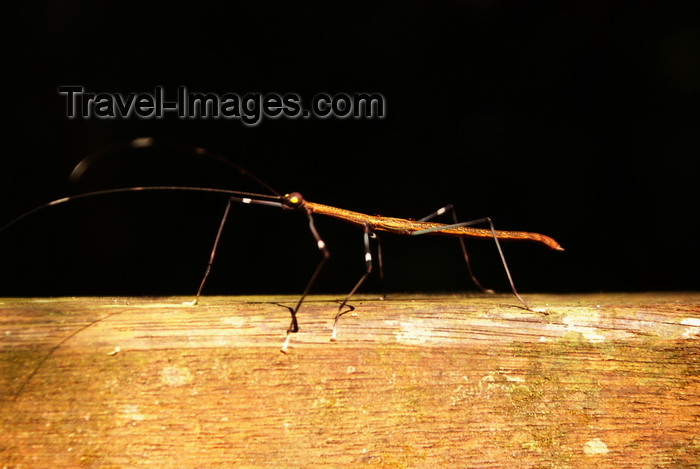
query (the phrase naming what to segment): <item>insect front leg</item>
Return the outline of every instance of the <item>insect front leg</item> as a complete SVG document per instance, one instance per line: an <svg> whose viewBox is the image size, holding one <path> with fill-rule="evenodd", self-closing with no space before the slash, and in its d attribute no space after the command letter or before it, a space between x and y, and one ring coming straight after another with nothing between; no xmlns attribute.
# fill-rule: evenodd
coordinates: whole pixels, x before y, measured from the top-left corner
<svg viewBox="0 0 700 469"><path fill-rule="evenodd" d="M494 290L483 287L474 274L471 266L464 239L462 238L458 238L466 265L472 282L483 292L489 294L494 294ZM451 212L453 221L457 225L459 222L456 212L452 204L449 204L426 216L418 220L422 222L431 220L448 212Z"/></svg>
<svg viewBox="0 0 700 469"><path fill-rule="evenodd" d="M235 198L229 198L221 220L213 246L211 251L206 269L195 297L191 302L185 302L184 304L193 306L197 304L205 283L210 273L211 269L216 253L223 229L227 220L232 202L237 201Z"/></svg>
<svg viewBox="0 0 700 469"><path fill-rule="evenodd" d="M196 305L202 292L211 270L224 227L228 218L231 206L233 202L248 204L269 206L281 208L285 207L283 203L275 201L263 200L259 200L246 197L240 197L234 196L229 198L220 223L205 272L196 295L193 301L184 303L188 305Z"/></svg>

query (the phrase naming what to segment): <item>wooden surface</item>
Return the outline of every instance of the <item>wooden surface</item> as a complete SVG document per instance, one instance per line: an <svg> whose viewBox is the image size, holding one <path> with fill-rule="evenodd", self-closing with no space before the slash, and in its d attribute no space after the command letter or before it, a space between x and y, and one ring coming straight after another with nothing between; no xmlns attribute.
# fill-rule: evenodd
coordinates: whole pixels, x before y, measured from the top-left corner
<svg viewBox="0 0 700 469"><path fill-rule="evenodd" d="M312 297L299 314L301 331L293 336L288 355L279 351L289 319L288 310L276 303L293 306L294 297L204 297L198 307L181 305L186 298L104 298L0 299L0 467L305 467L371 466L381 467L700 467L700 293L655 294L525 295L535 308L546 309L548 315L521 310L511 296L483 297L395 296L388 300L354 299L355 312L341 318L338 342L329 343L336 297Z"/></svg>

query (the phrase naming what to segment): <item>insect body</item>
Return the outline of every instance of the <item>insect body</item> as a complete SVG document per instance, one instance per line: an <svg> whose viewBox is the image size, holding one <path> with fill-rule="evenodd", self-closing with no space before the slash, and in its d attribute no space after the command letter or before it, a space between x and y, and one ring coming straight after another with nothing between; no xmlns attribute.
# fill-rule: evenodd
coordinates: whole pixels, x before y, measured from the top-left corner
<svg viewBox="0 0 700 469"><path fill-rule="evenodd" d="M468 227L464 223L446 224L415 220L368 215L352 211L311 202L304 201L300 194L295 193L287 196L295 201L291 205L302 205L313 213L337 218L362 227L366 226L373 231L381 231L404 235L436 234L456 237L489 238L493 237L492 230ZM553 238L537 233L514 231L506 231L498 230L494 232L498 239L518 239L536 241L540 242L550 248L557 250L564 250Z"/></svg>
<svg viewBox="0 0 700 469"><path fill-rule="evenodd" d="M490 217L464 222L458 221L454 208L448 205L421 219L415 220L369 215L305 200L299 192L281 195L257 178L241 168L201 149L194 149L197 154L206 155L225 162L241 173L249 177L275 194L270 195L202 187L166 186L128 187L85 193L52 201L23 214L8 223L1 231L39 210L81 198L124 192L141 191L188 191L218 193L229 197L209 258L205 272L192 305L197 303L210 272L221 236L232 204L237 203L269 206L298 211L307 217L311 233L322 256L295 307L289 307L291 321L281 351L287 352L291 333L298 332L297 313L324 265L330 256L330 251L316 229L314 222L314 215L328 216L360 227L364 232L365 272L341 303L335 315L331 340L336 340L338 319L344 314L353 310L351 306L345 309L347 303L373 269L373 258L370 247L370 239L377 243L377 260L380 276L382 275L381 250L376 232L387 232L399 235L415 236L424 235L438 235L456 237L460 242L464 258L473 281L483 291L492 292L482 287L472 272L463 238L493 238L513 293L526 309L531 308L517 292L506 262L499 240L504 239L517 239L538 242L554 250L564 250L554 239L538 233L496 230ZM449 212L452 214L453 222L449 224L437 223L429 220ZM131 142L133 148L147 147L153 144L152 139L138 139ZM82 173L93 161L94 157L88 157L78 164L74 172ZM486 224L489 228L474 228L478 224Z"/></svg>

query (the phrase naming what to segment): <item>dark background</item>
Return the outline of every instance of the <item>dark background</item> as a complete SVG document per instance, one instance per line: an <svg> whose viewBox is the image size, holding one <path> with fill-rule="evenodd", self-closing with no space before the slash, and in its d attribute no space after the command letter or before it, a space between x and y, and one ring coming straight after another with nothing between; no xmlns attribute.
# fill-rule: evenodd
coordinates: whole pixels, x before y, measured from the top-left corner
<svg viewBox="0 0 700 469"><path fill-rule="evenodd" d="M3 33L1 198L0 224L53 199L92 190L133 185L180 184L256 189L227 168L182 152L139 157L114 151L72 185L67 177L80 159L106 145L146 136L208 148L251 170L281 192L301 191L309 200L373 214L419 218L447 203L454 203L462 220L491 216L497 228L542 232L555 238L567 249L563 254L524 242L503 243L517 284L523 292L686 290L697 288L697 186L700 134L700 21L678 2L547 2L462 1L442 2L302 3L277 2L136 7L114 3L62 2L5 11ZM0 233L1 295L188 294L196 292L226 200L219 196L171 193L132 193L86 199L44 210ZM162 84L170 97L181 84L193 91L220 93L298 93L308 101L318 92L381 92L387 99L385 120L267 120L252 128L236 120L120 119L67 120L58 85L79 85L96 92L147 92ZM319 257L303 216L267 207L235 206L205 294L300 293ZM382 236L388 291L472 291L455 240L436 237L411 238ZM361 232L348 224L318 217L317 225L333 254L314 291L346 292L363 270ZM502 291L508 289L492 241L470 241L475 270L486 285ZM376 277L363 291L378 291Z"/></svg>

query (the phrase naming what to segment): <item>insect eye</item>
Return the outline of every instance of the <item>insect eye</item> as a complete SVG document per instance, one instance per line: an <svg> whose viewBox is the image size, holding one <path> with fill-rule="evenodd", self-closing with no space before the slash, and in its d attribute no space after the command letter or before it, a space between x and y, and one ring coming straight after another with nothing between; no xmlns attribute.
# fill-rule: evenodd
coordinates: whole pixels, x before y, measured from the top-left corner
<svg viewBox="0 0 700 469"><path fill-rule="evenodd" d="M293 192L295 193L287 194L285 196L286 200L292 205L301 205L303 202L303 197L297 192Z"/></svg>

